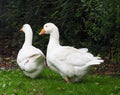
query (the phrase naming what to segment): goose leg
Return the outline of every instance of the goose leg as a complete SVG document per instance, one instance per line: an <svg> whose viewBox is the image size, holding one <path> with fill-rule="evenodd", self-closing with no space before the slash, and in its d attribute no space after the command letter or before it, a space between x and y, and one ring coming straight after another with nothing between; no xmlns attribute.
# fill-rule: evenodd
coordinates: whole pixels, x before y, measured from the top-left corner
<svg viewBox="0 0 120 95"><path fill-rule="evenodd" d="M69 81L68 77L63 77L64 80L68 83L70 83L70 79Z"/></svg>
<svg viewBox="0 0 120 95"><path fill-rule="evenodd" d="M61 73L60 74L64 80L68 83L70 83L70 81L68 77Z"/></svg>

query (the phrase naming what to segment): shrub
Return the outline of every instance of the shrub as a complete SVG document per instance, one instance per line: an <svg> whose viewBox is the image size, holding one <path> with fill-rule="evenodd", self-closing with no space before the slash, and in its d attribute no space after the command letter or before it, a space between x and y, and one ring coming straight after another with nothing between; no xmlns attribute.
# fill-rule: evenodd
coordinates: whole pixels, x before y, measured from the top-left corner
<svg viewBox="0 0 120 95"><path fill-rule="evenodd" d="M119 0L110 0L112 1L106 0L59 0L55 1L51 0L46 1L42 0L11 0L13 1L8 0L7 9L7 11L5 16L7 24L7 27L11 27L16 31L18 31L23 24L25 23L29 23L32 27L35 32L34 43L35 46L39 47L45 52L47 45L49 37L48 36L40 37L37 34L40 29L43 25L44 23L51 22L55 23L59 28L61 32L60 31L61 38L60 38L62 46L63 45L71 45L78 48L85 47L89 48L91 52L92 52L96 55L100 55L104 57L108 57L111 61L118 62L119 59L120 61L120 48L119 50L120 44L120 33L119 31L120 27L120 23ZM17 32L12 32L14 36L14 39L19 38L17 37L21 35ZM17 42L15 43L16 39L13 46L16 46Z"/></svg>

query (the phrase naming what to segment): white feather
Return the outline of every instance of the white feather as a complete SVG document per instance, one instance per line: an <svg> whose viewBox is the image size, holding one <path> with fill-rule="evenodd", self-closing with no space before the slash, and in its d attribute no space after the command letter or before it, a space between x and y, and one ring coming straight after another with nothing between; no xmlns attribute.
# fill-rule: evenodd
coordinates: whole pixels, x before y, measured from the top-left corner
<svg viewBox="0 0 120 95"><path fill-rule="evenodd" d="M18 54L17 58L17 62L19 66L23 71L25 75L31 78L34 78L38 76L43 68L45 63L45 57L41 50L32 46L32 37L33 35L32 30L30 26L31 25L26 24L24 26L23 24L22 30L25 34L25 41L23 45Z"/></svg>
<svg viewBox="0 0 120 95"><path fill-rule="evenodd" d="M57 26L52 23L48 23L44 25L44 29L46 34L50 34L50 37L47 49L47 63L49 67L53 70L57 72L68 82L68 78L69 79L72 81L78 81L86 74L88 67L92 65L96 65L102 63L103 61L103 60L99 58L101 57L96 57L92 54L90 52L89 53L87 48L85 48L77 49L73 47L67 46L61 46L59 42L59 31L57 27ZM42 34L41 32L40 34Z"/></svg>

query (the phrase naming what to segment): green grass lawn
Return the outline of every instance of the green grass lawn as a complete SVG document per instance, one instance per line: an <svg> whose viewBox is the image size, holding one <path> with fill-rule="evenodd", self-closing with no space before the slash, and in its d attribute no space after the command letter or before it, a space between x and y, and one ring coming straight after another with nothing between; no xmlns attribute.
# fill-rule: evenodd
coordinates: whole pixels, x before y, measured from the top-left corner
<svg viewBox="0 0 120 95"><path fill-rule="evenodd" d="M102 76L95 75L91 75L87 74L80 83L72 83L68 84L61 78L59 74L57 74L50 70L46 68L41 72L41 73L39 77L35 79L31 79L25 76L24 75L19 69L17 70L0 70L0 95L120 95L120 77Z"/></svg>

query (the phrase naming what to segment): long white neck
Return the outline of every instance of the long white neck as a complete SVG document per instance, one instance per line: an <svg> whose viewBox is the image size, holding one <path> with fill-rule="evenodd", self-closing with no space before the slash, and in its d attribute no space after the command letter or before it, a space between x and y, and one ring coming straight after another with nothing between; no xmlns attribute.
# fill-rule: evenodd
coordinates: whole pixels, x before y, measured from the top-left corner
<svg viewBox="0 0 120 95"><path fill-rule="evenodd" d="M53 31L50 35L50 37L48 47L52 47L59 46L60 45L59 40L59 33L58 29L57 29L53 30Z"/></svg>
<svg viewBox="0 0 120 95"><path fill-rule="evenodd" d="M25 31L25 40L23 46L24 47L33 45L32 44L32 40L33 34L32 29L28 29L30 30Z"/></svg>

